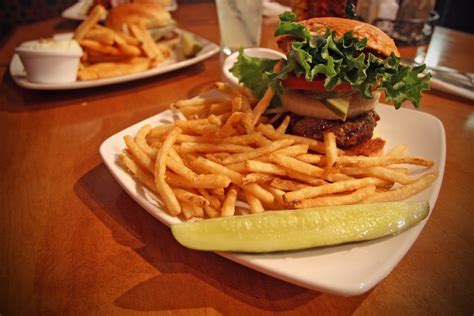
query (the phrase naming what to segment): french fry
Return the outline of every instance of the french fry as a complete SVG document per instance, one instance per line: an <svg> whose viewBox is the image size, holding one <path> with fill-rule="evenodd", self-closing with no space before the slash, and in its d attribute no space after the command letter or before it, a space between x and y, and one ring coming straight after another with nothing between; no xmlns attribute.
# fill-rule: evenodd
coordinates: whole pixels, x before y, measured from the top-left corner
<svg viewBox="0 0 474 316"><path fill-rule="evenodd" d="M290 139L297 143L309 144L309 148L320 153L325 153L325 148L323 143L316 140L304 137L286 134L282 134L273 129L274 128L270 125L261 124L257 126L257 130L262 132L265 136L274 141L284 139Z"/></svg>
<svg viewBox="0 0 474 316"><path fill-rule="evenodd" d="M230 169L222 165L202 157L198 157L197 159L191 162L191 166L194 166L205 170L210 173L218 175L224 175L231 179L232 182L238 185L242 183L243 178L241 174Z"/></svg>
<svg viewBox="0 0 474 316"><path fill-rule="evenodd" d="M170 158L172 159L167 159L166 164L167 167L171 170L185 179L189 181L193 182L194 180L198 175L193 171L186 166L185 166L183 162Z"/></svg>
<svg viewBox="0 0 474 316"><path fill-rule="evenodd" d="M218 210L211 205L207 206L205 206L204 209L205 214L210 218L215 218L220 216L221 214Z"/></svg>
<svg viewBox="0 0 474 316"><path fill-rule="evenodd" d="M179 141L186 142L212 143L225 143L239 145L245 145L258 144L259 140L257 139L263 135L258 132L255 133L242 135L232 136L222 138L218 137L205 137L195 136L183 135L183 138L180 138Z"/></svg>
<svg viewBox="0 0 474 316"><path fill-rule="evenodd" d="M137 47L126 43L118 43L117 46L118 46L118 50L123 54L127 56L136 57L140 56L142 54L141 50Z"/></svg>
<svg viewBox="0 0 474 316"><path fill-rule="evenodd" d="M208 103L208 110L209 114L219 115L228 113L232 113L233 115L232 108L232 102L227 101L227 102Z"/></svg>
<svg viewBox="0 0 474 316"><path fill-rule="evenodd" d="M132 152L134 157L140 166L146 170L147 170L152 173L153 173L155 168L153 160L148 156L146 152L141 149L133 139L131 136L127 135L123 137L128 149Z"/></svg>
<svg viewBox="0 0 474 316"><path fill-rule="evenodd" d="M149 134L149 137L160 138L170 132L175 126L174 124L168 124L164 125L160 125L153 128L151 130ZM178 140L180 136L181 138L181 133L178 137Z"/></svg>
<svg viewBox="0 0 474 316"><path fill-rule="evenodd" d="M237 133L238 124L239 125L244 114L245 113L239 112L233 112L224 124L218 134L218 136L227 137Z"/></svg>
<svg viewBox="0 0 474 316"><path fill-rule="evenodd" d="M264 123L267 124L272 124L272 125L280 119L283 115L284 114L280 112L278 113L274 113L272 117L266 122Z"/></svg>
<svg viewBox="0 0 474 316"><path fill-rule="evenodd" d="M209 191L212 195L217 197L221 202L223 202L225 197L225 189L222 187L218 187L220 188L216 188Z"/></svg>
<svg viewBox="0 0 474 316"><path fill-rule="evenodd" d="M87 32L83 38L89 40L91 40L99 42L106 45L113 45L115 41L116 36L114 31L110 29L101 27L102 28L98 28L94 27Z"/></svg>
<svg viewBox="0 0 474 316"><path fill-rule="evenodd" d="M244 110L243 99L241 95L237 96L232 99L232 104L231 102L232 107L231 111L232 113L239 112L244 112Z"/></svg>
<svg viewBox="0 0 474 316"><path fill-rule="evenodd" d="M226 99L222 98L212 98L196 97L192 97L194 98L187 99L183 99L175 102L170 105L170 108L176 110L182 110L183 108L200 106L208 104L230 104L231 106L231 100Z"/></svg>
<svg viewBox="0 0 474 316"><path fill-rule="evenodd" d="M248 146L240 145L225 143L199 143L185 142L180 144L180 150L183 152L222 152L239 153L250 152L254 149Z"/></svg>
<svg viewBox="0 0 474 316"><path fill-rule="evenodd" d="M329 133L324 133L324 140L326 156L326 163L325 170L328 174L331 173L334 165L337 161L338 152L337 151L336 141L335 134L331 132Z"/></svg>
<svg viewBox="0 0 474 316"><path fill-rule="evenodd" d="M246 163L242 161L243 162L239 162L226 165L225 166L229 169L243 174L248 172L248 170L246 166Z"/></svg>
<svg viewBox="0 0 474 316"><path fill-rule="evenodd" d="M82 40L88 31L95 25L103 18L104 18L106 13L106 9L101 5L96 5L92 10L88 16L79 26L75 31L74 34L74 39L78 41Z"/></svg>
<svg viewBox="0 0 474 316"><path fill-rule="evenodd" d="M168 157L168 153L170 149L173 145L176 140L177 136L181 131L181 130L175 127L168 135L159 151L155 164L154 172L155 180L155 184L160 195L166 206L169 213L174 216L178 215L181 211L181 207L173 191L170 187L165 180L166 165Z"/></svg>
<svg viewBox="0 0 474 316"><path fill-rule="evenodd" d="M402 156L405 152L407 148L407 145L405 144L399 144L386 154L388 156Z"/></svg>
<svg viewBox="0 0 474 316"><path fill-rule="evenodd" d="M194 135L208 136L212 135L216 135L220 130L220 126L206 123L207 124L196 124L192 125L188 124L184 124L178 123L177 126L181 126L184 132Z"/></svg>
<svg viewBox="0 0 474 316"><path fill-rule="evenodd" d="M326 157L321 155L305 153L306 154L301 154L295 157L299 160L310 164L322 165L325 165L326 163Z"/></svg>
<svg viewBox="0 0 474 316"><path fill-rule="evenodd" d="M410 197L424 190L430 186L434 182L438 176L437 172L425 174L412 183L402 187L393 190L382 192L378 192L362 200L363 203L388 202L391 201L399 201Z"/></svg>
<svg viewBox="0 0 474 316"><path fill-rule="evenodd" d="M256 144L261 147L268 145L269 145L273 142L272 141L264 136L263 135L261 132L257 132L255 138L256 136Z"/></svg>
<svg viewBox="0 0 474 316"><path fill-rule="evenodd" d="M304 154L308 151L309 147L308 144L297 144L281 149L277 150L272 154L279 154L292 157L298 156ZM270 162L270 157L268 156L263 156L256 158L260 161L265 162Z"/></svg>
<svg viewBox="0 0 474 316"><path fill-rule="evenodd" d="M245 196L246 200L249 205L251 213L256 213L263 212L264 210L263 206L260 200L249 191L244 189Z"/></svg>
<svg viewBox="0 0 474 316"><path fill-rule="evenodd" d="M284 191L295 191L300 189L309 187L309 185L304 183L298 182L297 181L278 178L273 178L270 183L270 186Z"/></svg>
<svg viewBox="0 0 474 316"><path fill-rule="evenodd" d="M184 162L180 155L179 156L174 147L171 147L169 151L169 154L170 158L178 162L183 165L184 165ZM158 147L161 148L161 147L162 146ZM173 146L175 146L174 144Z"/></svg>
<svg viewBox="0 0 474 316"><path fill-rule="evenodd" d="M198 192L209 201L210 205L214 209L217 211L217 210L221 209L221 201L215 196L209 193L208 190L204 189L198 189Z"/></svg>
<svg viewBox="0 0 474 316"><path fill-rule="evenodd" d="M213 189L226 187L230 184L231 180L227 177L222 175L199 175L192 180L194 181L189 181L183 177L172 172L167 171L165 178L167 183L174 187L184 188L191 189Z"/></svg>
<svg viewBox="0 0 474 316"><path fill-rule="evenodd" d="M250 192L263 203L268 204L269 204L273 203L274 199L274 197L270 192L266 191L263 187L256 183L252 183L244 186L243 187L244 190Z"/></svg>
<svg viewBox="0 0 474 316"><path fill-rule="evenodd" d="M215 82L215 88L219 91L228 95L232 97L238 97L242 94L240 92L235 89L234 89L228 84L224 82Z"/></svg>
<svg viewBox="0 0 474 316"><path fill-rule="evenodd" d="M294 158L279 154L273 154L269 157L271 161L279 165L300 173L308 175L313 177L324 178L325 172L322 168L305 163Z"/></svg>
<svg viewBox="0 0 474 316"><path fill-rule="evenodd" d="M156 58L158 57L161 61L165 59L160 49L147 30L142 25L136 24L129 24L128 27L133 36L139 40L142 44L142 48L148 58Z"/></svg>
<svg viewBox="0 0 474 316"><path fill-rule="evenodd" d="M143 151L153 160L156 156L158 152L157 148L153 148L149 146L146 140L146 138L150 133L151 129L151 125L143 125L139 130L136 135L135 140L136 143L140 148Z"/></svg>
<svg viewBox="0 0 474 316"><path fill-rule="evenodd" d="M274 177L268 174L260 173L248 173L250 174L246 174L243 178L242 184L245 185L252 183L257 183L261 184L263 183L267 183L271 182L274 178Z"/></svg>
<svg viewBox="0 0 474 316"><path fill-rule="evenodd" d="M79 45L86 48L97 52L104 55L115 55L115 56L119 55L123 58L127 57L128 56L123 56L123 54L121 54L120 50L114 46L105 44L101 42L94 40L87 39L83 39L83 40L78 41Z"/></svg>
<svg viewBox="0 0 474 316"><path fill-rule="evenodd" d="M416 179L412 177L398 171L385 167L376 167L362 168L350 167L341 168L341 172L342 172L348 175L376 177L387 180L403 184L408 184L413 183Z"/></svg>
<svg viewBox="0 0 474 316"><path fill-rule="evenodd" d="M198 218L204 218L204 208L195 204L191 204L191 207L193 211L194 216Z"/></svg>
<svg viewBox="0 0 474 316"><path fill-rule="evenodd" d="M294 208L306 208L328 206L332 206L353 204L357 203L370 196L375 193L375 186L370 184L369 186L363 187L349 194L336 196L331 196L300 200L290 202L290 206Z"/></svg>
<svg viewBox="0 0 474 316"><path fill-rule="evenodd" d="M222 207L221 215L224 216L231 216L235 214L235 206L239 189L237 185L231 184L228 189L225 198L223 202Z"/></svg>
<svg viewBox="0 0 474 316"><path fill-rule="evenodd" d="M182 202L181 204L181 208L182 212L183 215L186 220L191 219L193 216L194 218L194 211L191 204L189 203Z"/></svg>
<svg viewBox="0 0 474 316"><path fill-rule="evenodd" d="M144 71L148 69L148 60L145 58L136 57L128 60L127 62L113 63L98 63L86 66L78 72L78 80L93 80L117 76L125 75Z"/></svg>
<svg viewBox="0 0 474 316"><path fill-rule="evenodd" d="M285 203L287 203L298 200L302 200L315 197L336 193L346 192L351 191L365 187L371 185L377 185L385 183L383 180L376 178L368 178L347 180L328 184L321 185L316 187L303 188L299 190L286 193L283 197Z"/></svg>
<svg viewBox="0 0 474 316"><path fill-rule="evenodd" d="M284 134L286 131L290 122L290 116L287 115L276 129L277 132Z"/></svg>
<svg viewBox="0 0 474 316"><path fill-rule="evenodd" d="M292 145L294 141L289 139L282 139L274 142L270 144L256 149L251 151L240 153L235 154L223 160L223 164L229 164L233 163L247 160L255 158L260 156L265 155L282 148Z"/></svg>
<svg viewBox="0 0 474 316"><path fill-rule="evenodd" d="M285 206L283 199L283 195L285 194L285 191L273 187L269 185L262 185L262 187L272 194L273 194L274 198L274 200L276 203L275 208L284 208Z"/></svg>
<svg viewBox="0 0 474 316"><path fill-rule="evenodd" d="M156 193L158 193L154 182L154 178L148 173L144 172L135 162L135 161L130 158L126 155L121 155L119 156L119 160L121 164L127 168L137 179L147 187Z"/></svg>
<svg viewBox="0 0 474 316"><path fill-rule="evenodd" d="M194 178L193 183L194 184L196 188L216 189L220 189L228 187L228 186L231 182L232 181L228 176L220 174L201 174Z"/></svg>
<svg viewBox="0 0 474 316"><path fill-rule="evenodd" d="M129 45L136 46L136 47L140 46L141 42L137 39L127 34L120 32L115 32L116 36L114 40L118 43L125 43Z"/></svg>
<svg viewBox="0 0 474 316"><path fill-rule="evenodd" d="M356 156L343 156L338 159L338 165L345 166L371 167L376 166L386 166L394 164L410 164L422 166L427 167L432 167L434 164L434 162L420 157L410 156L378 156L374 157Z"/></svg>
<svg viewBox="0 0 474 316"><path fill-rule="evenodd" d="M283 176L287 175L287 174L286 170L278 165L270 163L263 162L256 160L247 160L244 162L246 170L250 172L259 173L271 174Z"/></svg>
<svg viewBox="0 0 474 316"><path fill-rule="evenodd" d="M202 207L209 205L210 205L210 203L207 199L200 195L198 195L186 190L178 188L173 188L173 191L176 196L178 200L184 202Z"/></svg>
<svg viewBox="0 0 474 316"><path fill-rule="evenodd" d="M284 170L285 168L286 175L287 177L309 184L313 186L317 186L328 183L325 180L305 174L283 167Z"/></svg>
<svg viewBox="0 0 474 316"><path fill-rule="evenodd" d="M275 92L275 90L270 87L269 87L262 98L257 104L253 110L252 125L251 123L250 129L251 131L255 127L260 119L261 115L263 114L270 104Z"/></svg>

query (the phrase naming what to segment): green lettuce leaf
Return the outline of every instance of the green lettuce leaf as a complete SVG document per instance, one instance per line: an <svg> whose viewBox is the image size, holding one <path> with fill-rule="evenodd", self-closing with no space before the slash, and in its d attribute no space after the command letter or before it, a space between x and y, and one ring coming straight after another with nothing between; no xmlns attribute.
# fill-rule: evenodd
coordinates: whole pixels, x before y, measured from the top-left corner
<svg viewBox="0 0 474 316"><path fill-rule="evenodd" d="M242 82L243 82L245 86L252 90L256 97L261 98L264 94L268 86L272 86L276 89L279 89L277 78L280 75L273 72L273 68L278 60L265 59L247 56L243 51L243 48L240 48L237 61L229 71Z"/></svg>
<svg viewBox="0 0 474 316"><path fill-rule="evenodd" d="M430 74L423 73L425 65L412 68L401 64L399 58L392 54L384 60L364 51L367 46L367 39L358 39L349 31L340 38L336 38L335 33L327 29L324 35L311 35L307 28L297 22L294 13L286 12L280 15L280 22L275 32L275 36L288 35L295 37L281 72L277 74L273 74L273 67L276 61L249 57L241 51L238 59L231 71L242 83L253 91L257 97L261 97L269 85L281 92L281 80L285 78L288 73L293 72L299 77L304 77L308 82L322 75L325 79L324 83L326 91L331 91L337 85L343 83L349 83L354 90L358 90L367 99L373 98L373 90L384 90L388 101L392 102L398 109L404 101L411 101L415 107L419 106L422 91L429 89Z"/></svg>

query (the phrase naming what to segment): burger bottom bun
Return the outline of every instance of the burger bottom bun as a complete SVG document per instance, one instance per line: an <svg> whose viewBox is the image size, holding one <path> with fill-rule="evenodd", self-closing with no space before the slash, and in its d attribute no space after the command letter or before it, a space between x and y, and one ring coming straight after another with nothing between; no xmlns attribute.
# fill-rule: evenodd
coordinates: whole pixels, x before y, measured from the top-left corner
<svg viewBox="0 0 474 316"><path fill-rule="evenodd" d="M320 118L330 120L339 120L340 118L323 103L319 100L298 91L288 90L281 94L281 98L282 106L290 112L300 115ZM378 102L380 97L380 92L374 92L374 99L367 99L359 94L354 94L351 98L347 117L352 117L373 109Z"/></svg>

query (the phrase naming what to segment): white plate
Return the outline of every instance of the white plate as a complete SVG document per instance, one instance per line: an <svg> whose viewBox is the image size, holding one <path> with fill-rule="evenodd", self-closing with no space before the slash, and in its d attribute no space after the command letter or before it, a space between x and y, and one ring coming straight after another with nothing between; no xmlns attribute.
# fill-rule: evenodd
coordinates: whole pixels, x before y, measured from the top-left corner
<svg viewBox="0 0 474 316"><path fill-rule="evenodd" d="M409 249L420 233L428 219L398 235L371 241L300 251L269 254L249 254L219 253L224 257L264 273L297 285L323 292L346 296L357 295L366 292L387 276ZM402 143L409 145L409 154L422 156L434 160L440 176L430 188L413 197L412 200L428 200L433 210L441 185L444 171L446 150L444 128L440 120L431 115L418 111L403 109L396 110L390 106L379 104L377 111L381 118L375 132L386 140L388 149ZM157 197L138 182L117 163L117 157L124 148L123 135L135 135L139 128L145 124L156 125L173 121L177 115L168 110L134 125L110 137L99 148L103 160L115 179L133 199L158 220L168 226L181 221L166 214L162 209L161 203Z"/></svg>
<svg viewBox="0 0 474 316"><path fill-rule="evenodd" d="M114 77L95 80L79 81L68 83L49 84L39 83L34 83L27 80L24 68L18 55L14 54L10 64L10 73L16 83L20 86L24 88L36 90L67 90L78 89L101 86L137 80L169 72L195 64L210 57L219 51L219 46L203 38L193 34L204 46L200 52L195 57L178 61L173 56L163 62L156 67L142 72L121 76ZM72 33L66 33L64 34L59 34L54 36L54 38L67 38L72 36ZM177 32L182 32L183 30L177 28Z"/></svg>
<svg viewBox="0 0 474 316"><path fill-rule="evenodd" d="M93 1L89 0L80 0L66 9L62 12L62 17L67 19L78 20L84 20L87 16L87 14L91 5L92 5ZM177 8L177 4L176 0L171 0L170 5L165 8L169 11L175 11Z"/></svg>

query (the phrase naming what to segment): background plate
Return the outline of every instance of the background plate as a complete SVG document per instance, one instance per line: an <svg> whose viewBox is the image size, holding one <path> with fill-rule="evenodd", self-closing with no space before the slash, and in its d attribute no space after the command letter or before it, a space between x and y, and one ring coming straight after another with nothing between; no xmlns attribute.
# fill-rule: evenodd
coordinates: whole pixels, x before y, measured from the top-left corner
<svg viewBox="0 0 474 316"><path fill-rule="evenodd" d="M222 256L256 270L294 284L315 290L345 296L358 295L369 290L389 274L406 253L417 238L430 216L425 220L398 235L372 241L299 251L264 254L250 254L218 253ZM422 156L435 161L435 167L439 172L439 177L430 188L411 198L411 200L428 200L433 211L441 185L444 172L446 151L445 132L441 121L429 114L403 108L396 110L390 106L379 103L377 111L381 118L376 129L376 134L386 139L386 148L390 149L401 143L408 144L408 154ZM170 216L163 211L161 200L139 183L115 161L124 148L123 135L135 135L139 128L145 124L156 125L173 121L177 114L168 110L134 125L108 138L100 147L100 153L104 162L116 180L133 199L158 220L168 226L181 220Z"/></svg>
<svg viewBox="0 0 474 316"><path fill-rule="evenodd" d="M70 83L47 84L43 83L34 83L27 80L24 68L18 55L14 54L10 64L10 73L16 83L23 88L37 90L67 90L78 89L101 86L137 80L158 75L169 72L198 63L216 54L219 50L219 46L214 43L187 31L184 31L191 34L205 46L202 49L195 57L178 61L173 56L163 62L156 67L147 70L142 72L126 75L95 80L77 81ZM54 35L55 38L62 38L71 37L73 33L71 33ZM180 29L177 29L178 32L184 32Z"/></svg>

